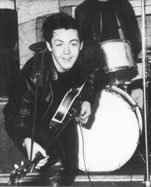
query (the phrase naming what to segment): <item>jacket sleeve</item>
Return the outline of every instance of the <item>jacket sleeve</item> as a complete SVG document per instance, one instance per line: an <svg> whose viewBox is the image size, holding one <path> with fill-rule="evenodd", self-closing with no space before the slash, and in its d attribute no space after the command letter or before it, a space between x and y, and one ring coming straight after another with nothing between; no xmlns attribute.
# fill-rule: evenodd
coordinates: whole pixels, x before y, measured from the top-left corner
<svg viewBox="0 0 151 187"><path fill-rule="evenodd" d="M119 14L119 17L121 14L122 23L125 30L126 38L131 42L133 51L134 53L134 58L137 58L139 53L140 52L142 47L141 34L137 19L134 11L132 6L131 5L128 1L129 0L119 0L117 1L115 0L116 4L116 8L115 8Z"/></svg>
<svg viewBox="0 0 151 187"><path fill-rule="evenodd" d="M21 70L20 70L17 81L15 85L9 98L8 104L6 106L4 110L5 126L5 128L8 134L14 141L17 145L21 146L23 141L25 137L31 137L31 130L30 132L31 126L31 116L33 113L34 104L35 96L35 79L31 77L32 71L32 67L25 65L25 67Z"/></svg>
<svg viewBox="0 0 151 187"><path fill-rule="evenodd" d="M105 72L105 67L106 65L104 56L103 52L98 43L99 42L93 41L87 41L83 47L83 50L82 50L80 55L81 59L81 79L86 81L82 94L82 100L86 100L90 102L92 105L95 100L96 94L96 93L104 88L108 81L109 81L109 76L108 78Z"/></svg>
<svg viewBox="0 0 151 187"><path fill-rule="evenodd" d="M84 88L81 94L82 96L82 101L89 101L93 106L93 102L94 104L96 97L96 93L97 95L98 91L100 91L105 87L107 80L107 76L106 78L105 71L101 68L99 67L94 69L90 72L89 73L85 83Z"/></svg>

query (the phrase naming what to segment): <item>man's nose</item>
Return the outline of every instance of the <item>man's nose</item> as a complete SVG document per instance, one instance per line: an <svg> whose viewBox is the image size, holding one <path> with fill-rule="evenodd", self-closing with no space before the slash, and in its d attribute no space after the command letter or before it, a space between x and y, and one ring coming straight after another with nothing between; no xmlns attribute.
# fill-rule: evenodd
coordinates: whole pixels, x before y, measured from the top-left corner
<svg viewBox="0 0 151 187"><path fill-rule="evenodd" d="M70 50L69 46L65 46L64 48L64 52L65 54L69 54L70 52Z"/></svg>

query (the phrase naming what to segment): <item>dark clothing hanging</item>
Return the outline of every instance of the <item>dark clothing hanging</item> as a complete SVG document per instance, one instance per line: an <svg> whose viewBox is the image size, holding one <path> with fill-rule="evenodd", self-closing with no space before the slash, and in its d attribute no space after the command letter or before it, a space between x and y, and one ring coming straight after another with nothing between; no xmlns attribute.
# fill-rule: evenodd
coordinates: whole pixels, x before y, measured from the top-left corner
<svg viewBox="0 0 151 187"><path fill-rule="evenodd" d="M133 9L131 5L128 1L129 0L110 0L106 2L102 2L95 0L86 0L77 7L75 11L75 17L76 19L79 23L81 27L83 34L84 39L85 41L90 40L96 40L99 42L106 41L104 40L116 39L120 38L118 30L119 28L119 24L120 24L123 32L124 36L125 39L131 42L135 58L141 50L141 35L137 20ZM119 23L118 25L117 19Z"/></svg>

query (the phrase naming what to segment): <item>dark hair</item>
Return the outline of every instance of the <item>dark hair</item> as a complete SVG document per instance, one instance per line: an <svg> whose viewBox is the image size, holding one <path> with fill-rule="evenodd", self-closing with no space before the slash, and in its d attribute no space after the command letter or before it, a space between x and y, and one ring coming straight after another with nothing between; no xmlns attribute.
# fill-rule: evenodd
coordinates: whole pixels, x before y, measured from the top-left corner
<svg viewBox="0 0 151 187"><path fill-rule="evenodd" d="M56 13L52 14L48 17L47 18L42 27L43 32L43 36L46 41L51 42L51 38L52 40L54 30L61 29L74 29L78 31L78 33L80 41L84 40L82 38L82 37L80 28L76 20L69 15L64 13Z"/></svg>

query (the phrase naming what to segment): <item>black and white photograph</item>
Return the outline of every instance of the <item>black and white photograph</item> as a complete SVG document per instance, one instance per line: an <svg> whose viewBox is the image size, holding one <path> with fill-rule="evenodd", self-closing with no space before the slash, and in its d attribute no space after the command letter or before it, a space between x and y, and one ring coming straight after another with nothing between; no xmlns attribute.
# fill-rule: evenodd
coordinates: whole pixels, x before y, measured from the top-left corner
<svg viewBox="0 0 151 187"><path fill-rule="evenodd" d="M151 0L0 0L0 186L17 186L84 187L151 187L151 85Z"/></svg>

